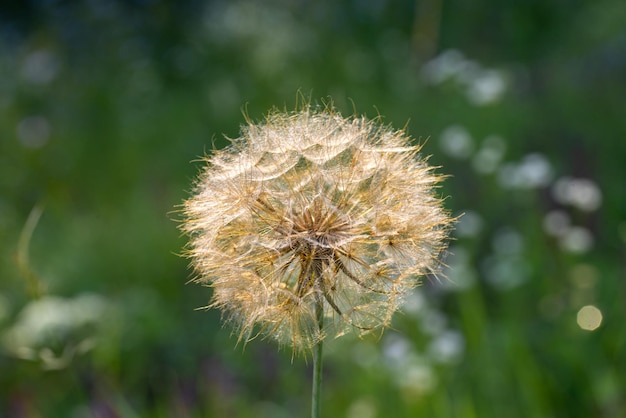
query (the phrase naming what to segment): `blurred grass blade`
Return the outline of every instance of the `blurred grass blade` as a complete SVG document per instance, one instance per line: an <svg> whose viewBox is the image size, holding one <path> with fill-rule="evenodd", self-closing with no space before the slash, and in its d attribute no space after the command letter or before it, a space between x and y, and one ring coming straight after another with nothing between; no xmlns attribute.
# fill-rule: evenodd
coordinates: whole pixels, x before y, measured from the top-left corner
<svg viewBox="0 0 626 418"><path fill-rule="evenodd" d="M20 274L27 281L27 291L29 295L34 298L38 298L42 295L44 288L43 284L31 268L29 260L29 249L32 236L43 212L43 207L37 203L32 209L20 233L17 250L17 263Z"/></svg>

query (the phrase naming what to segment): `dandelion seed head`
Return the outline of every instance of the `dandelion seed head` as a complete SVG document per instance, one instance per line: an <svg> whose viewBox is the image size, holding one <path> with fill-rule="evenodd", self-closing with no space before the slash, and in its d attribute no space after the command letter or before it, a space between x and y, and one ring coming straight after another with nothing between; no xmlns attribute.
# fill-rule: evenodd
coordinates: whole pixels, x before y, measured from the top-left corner
<svg viewBox="0 0 626 418"><path fill-rule="evenodd" d="M213 288L213 298L209 306L222 310L225 320L233 324L240 341L246 342L258 335L270 337L297 350L307 349L326 337L338 337L352 330L361 335L389 326L392 316L408 292L418 284L422 276L438 272L440 253L444 250L451 220L435 190L441 179L427 164L406 134L363 118L345 118L330 108L319 110L306 106L293 113L273 112L260 124L249 123L227 149L213 151L196 183L193 195L184 204L182 230L190 237L187 253L196 272L195 281ZM324 306L324 326L320 329L316 315L316 305Z"/></svg>

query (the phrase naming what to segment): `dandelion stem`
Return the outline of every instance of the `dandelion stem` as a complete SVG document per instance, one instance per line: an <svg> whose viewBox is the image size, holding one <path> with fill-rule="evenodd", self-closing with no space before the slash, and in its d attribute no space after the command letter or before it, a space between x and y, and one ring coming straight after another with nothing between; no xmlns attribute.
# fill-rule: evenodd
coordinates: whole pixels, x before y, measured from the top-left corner
<svg viewBox="0 0 626 418"><path fill-rule="evenodd" d="M322 364L323 342L321 337L315 345L313 355L313 370L312 393L312 405L311 414L312 418L320 418L320 412L321 385L322 377ZM316 306L316 312L319 329L321 334L324 318L324 309L322 300L318 300Z"/></svg>

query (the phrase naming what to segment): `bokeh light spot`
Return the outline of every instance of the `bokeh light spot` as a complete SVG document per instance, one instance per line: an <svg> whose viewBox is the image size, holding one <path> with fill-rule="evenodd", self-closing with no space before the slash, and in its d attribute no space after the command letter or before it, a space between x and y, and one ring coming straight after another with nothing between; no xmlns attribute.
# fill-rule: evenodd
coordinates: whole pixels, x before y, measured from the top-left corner
<svg viewBox="0 0 626 418"><path fill-rule="evenodd" d="M520 163L507 163L501 166L498 172L498 179L501 186L508 189L530 189L547 186L552 179L553 175L553 170L551 165L547 158L543 154L533 153L525 156Z"/></svg>
<svg viewBox="0 0 626 418"><path fill-rule="evenodd" d="M377 410L376 405L369 399L363 398L357 400L353 402L348 410L347 415L348 418L373 418L377 416Z"/></svg>
<svg viewBox="0 0 626 418"><path fill-rule="evenodd" d="M35 149L43 147L48 141L51 131L50 125L46 118L36 115L34 116L30 116L25 118L20 121L16 129L18 138L21 144L26 147Z"/></svg>
<svg viewBox="0 0 626 418"><path fill-rule="evenodd" d="M473 237L478 235L481 231L484 225L484 221L480 214L476 212L471 210L467 210L460 218L457 225L456 231L456 235L460 237Z"/></svg>
<svg viewBox="0 0 626 418"><path fill-rule="evenodd" d="M440 139L440 145L442 150L449 156L454 158L463 159L468 158L472 153L474 146L471 135L465 127L458 125L453 125L446 128L442 133Z"/></svg>
<svg viewBox="0 0 626 418"><path fill-rule="evenodd" d="M43 50L39 51L35 51L26 56L23 63L21 72L24 79L34 84L41 85L51 82L58 74L60 66L59 60L55 54L50 51Z"/></svg>
<svg viewBox="0 0 626 418"><path fill-rule="evenodd" d="M497 135L490 135L484 140L480 149L473 158L472 163L473 167L478 173L485 174L489 174L495 172L499 166L506 150L506 144L503 138Z"/></svg>
<svg viewBox="0 0 626 418"><path fill-rule="evenodd" d="M594 331L601 325L603 317L602 312L596 307L592 305L588 305L583 307L578 311L577 316L577 323L581 329L589 331Z"/></svg>
<svg viewBox="0 0 626 418"><path fill-rule="evenodd" d="M472 81L467 90L467 97L472 104L479 106L487 105L499 100L506 90L506 82L502 73L495 70L486 70Z"/></svg>
<svg viewBox="0 0 626 418"><path fill-rule="evenodd" d="M570 225L570 218L566 211L559 210L554 210L545 215L543 222L543 226L545 231L549 234L553 236L559 237L564 235L569 229Z"/></svg>
<svg viewBox="0 0 626 418"><path fill-rule="evenodd" d="M594 240L593 236L588 229L581 227L570 227L561 238L560 243L562 249L570 253L579 254L587 253L592 248Z"/></svg>
<svg viewBox="0 0 626 418"><path fill-rule="evenodd" d="M562 177L554 184L552 192L555 199L560 203L573 206L583 211L591 212L600 208L602 201L602 192L595 182L588 179L578 178Z"/></svg>
<svg viewBox="0 0 626 418"><path fill-rule="evenodd" d="M570 279L573 285L580 289L590 289L595 286L599 279L599 274L596 268L589 264L582 263L576 265L571 269L570 274Z"/></svg>

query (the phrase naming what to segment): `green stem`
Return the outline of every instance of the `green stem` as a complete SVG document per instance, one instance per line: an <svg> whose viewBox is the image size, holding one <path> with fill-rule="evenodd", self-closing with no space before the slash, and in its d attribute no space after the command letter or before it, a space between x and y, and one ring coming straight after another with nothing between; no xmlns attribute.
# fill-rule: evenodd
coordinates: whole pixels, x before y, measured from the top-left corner
<svg viewBox="0 0 626 418"><path fill-rule="evenodd" d="M322 377L322 363L323 341L321 337L314 347L313 358L313 371L312 394L312 405L311 414L312 418L320 418L320 412L321 385ZM323 301L318 301L316 308L317 319L320 332L320 337L323 326L324 318L324 312Z"/></svg>

